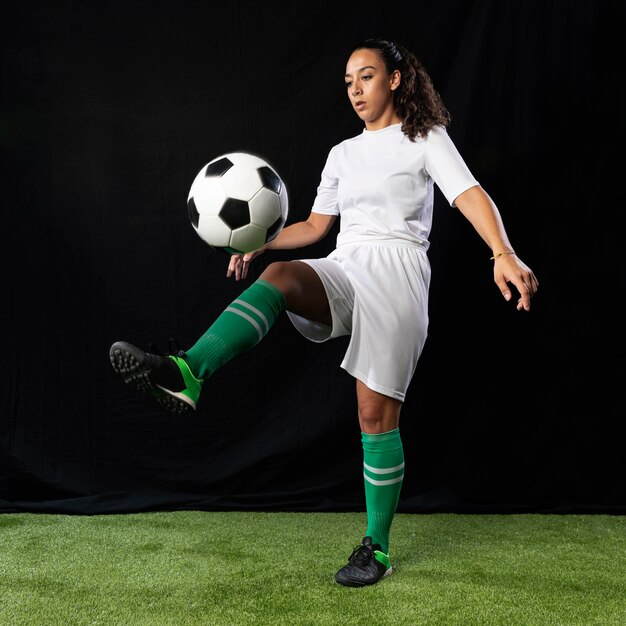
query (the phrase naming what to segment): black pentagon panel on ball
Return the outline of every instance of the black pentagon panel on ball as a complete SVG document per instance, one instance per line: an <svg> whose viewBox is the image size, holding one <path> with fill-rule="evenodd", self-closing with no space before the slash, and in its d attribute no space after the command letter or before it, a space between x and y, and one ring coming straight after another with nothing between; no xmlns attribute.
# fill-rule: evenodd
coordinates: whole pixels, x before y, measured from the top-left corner
<svg viewBox="0 0 626 626"><path fill-rule="evenodd" d="M232 167L233 163L227 158L223 157L214 162L209 164L206 169L205 177L220 177Z"/></svg>
<svg viewBox="0 0 626 626"><path fill-rule="evenodd" d="M257 170L262 182L264 186L277 194L280 194L282 183L281 179L278 176L272 169L267 166L262 166Z"/></svg>
<svg viewBox="0 0 626 626"><path fill-rule="evenodd" d="M194 198L193 197L188 200L188 208L189 218L194 227L197 229L199 224L199 213L195 204Z"/></svg>
<svg viewBox="0 0 626 626"><path fill-rule="evenodd" d="M268 242L274 238L278 232L282 227L285 221L283 217L281 216L267 229L266 242Z"/></svg>
<svg viewBox="0 0 626 626"><path fill-rule="evenodd" d="M246 201L230 198L228 198L220 210L219 215L221 218L231 230L245 226L249 224L251 220L248 204Z"/></svg>

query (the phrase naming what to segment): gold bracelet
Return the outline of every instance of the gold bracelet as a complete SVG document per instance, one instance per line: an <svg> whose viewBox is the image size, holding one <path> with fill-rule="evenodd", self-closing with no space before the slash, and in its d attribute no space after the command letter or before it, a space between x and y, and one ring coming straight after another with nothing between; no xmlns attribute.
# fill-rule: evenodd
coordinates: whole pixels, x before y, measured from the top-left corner
<svg viewBox="0 0 626 626"><path fill-rule="evenodd" d="M513 251L502 251L504 252L500 252L493 254L495 255L491 257L490 260L493 260L499 257L500 256L510 254L515 254L515 252Z"/></svg>

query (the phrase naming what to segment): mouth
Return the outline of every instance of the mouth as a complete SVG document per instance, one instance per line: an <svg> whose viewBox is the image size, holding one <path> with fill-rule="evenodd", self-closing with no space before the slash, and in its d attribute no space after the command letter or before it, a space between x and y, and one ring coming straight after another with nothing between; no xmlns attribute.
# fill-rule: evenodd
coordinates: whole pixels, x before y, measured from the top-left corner
<svg viewBox="0 0 626 626"><path fill-rule="evenodd" d="M357 101L354 106L358 109L362 109L367 104L363 101Z"/></svg>

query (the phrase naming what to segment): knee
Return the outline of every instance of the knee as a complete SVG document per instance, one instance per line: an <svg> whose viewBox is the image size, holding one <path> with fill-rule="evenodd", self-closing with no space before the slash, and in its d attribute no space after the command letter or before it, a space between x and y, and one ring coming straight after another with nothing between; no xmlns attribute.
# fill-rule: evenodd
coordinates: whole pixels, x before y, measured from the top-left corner
<svg viewBox="0 0 626 626"><path fill-rule="evenodd" d="M390 431L398 427L399 421L400 406L389 407L385 408L375 403L369 404L359 405L358 411L359 417L359 421L362 432L370 434L378 434Z"/></svg>
<svg viewBox="0 0 626 626"><path fill-rule="evenodd" d="M361 431L370 434L376 434L384 432L382 415L381 414L368 411L363 411L359 408L359 422Z"/></svg>
<svg viewBox="0 0 626 626"><path fill-rule="evenodd" d="M303 293L303 286L295 267L291 261L282 262L279 261L270 263L259 278L271 283L283 293L287 301L287 307L289 310L297 298L301 298Z"/></svg>
<svg viewBox="0 0 626 626"><path fill-rule="evenodd" d="M279 262L273 262L267 266L260 276L264 280L272 284L287 296L292 288L288 270L288 262Z"/></svg>
<svg viewBox="0 0 626 626"><path fill-rule="evenodd" d="M281 262L279 261L270 263L263 272L260 277L269 282L272 282L272 279L279 279L285 275L286 267L289 262Z"/></svg>

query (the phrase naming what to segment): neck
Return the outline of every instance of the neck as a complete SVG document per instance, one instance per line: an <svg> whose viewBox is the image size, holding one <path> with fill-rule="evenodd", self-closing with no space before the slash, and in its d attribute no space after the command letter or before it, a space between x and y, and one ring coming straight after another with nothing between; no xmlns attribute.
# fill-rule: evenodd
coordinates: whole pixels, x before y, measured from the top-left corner
<svg viewBox="0 0 626 626"><path fill-rule="evenodd" d="M400 123L402 121L394 111L390 112L383 113L380 117L375 120L369 121L365 121L365 126L368 131L373 131L382 129L394 124Z"/></svg>

